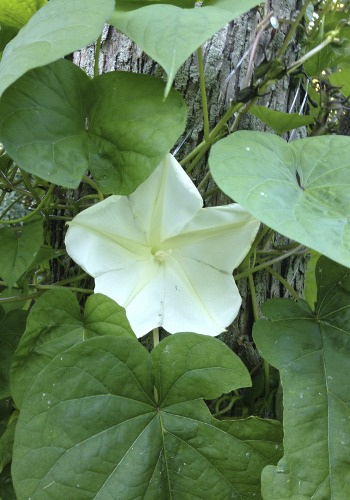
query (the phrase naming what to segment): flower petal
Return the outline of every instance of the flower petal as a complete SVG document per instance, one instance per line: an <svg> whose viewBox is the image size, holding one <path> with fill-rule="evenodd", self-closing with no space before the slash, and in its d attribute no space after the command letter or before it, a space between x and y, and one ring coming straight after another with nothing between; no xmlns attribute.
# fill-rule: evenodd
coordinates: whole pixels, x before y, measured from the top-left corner
<svg viewBox="0 0 350 500"><path fill-rule="evenodd" d="M87 272L94 277L109 270L122 268L136 261L142 261L150 256L150 249L146 243L146 236L135 223L134 216L127 197L112 196L107 199L85 210L79 214L70 222L65 241L68 254Z"/></svg>
<svg viewBox="0 0 350 500"><path fill-rule="evenodd" d="M239 265L249 250L259 228L260 222L253 217L238 204L232 204L225 206L211 207L200 210L194 218L185 226L180 234L166 241L163 246L165 250L172 249L172 251L191 258L199 262L207 263L217 269L230 273Z"/></svg>
<svg viewBox="0 0 350 500"><path fill-rule="evenodd" d="M139 291L126 307L126 313L131 326L139 338L155 327L161 326L171 333L187 331L215 336L224 331L237 315L241 302L241 298L231 275L226 273L220 272L205 264L183 257L180 262L171 256L164 264L159 266L163 271L158 273L144 287L139 287ZM98 291L105 293L102 289Z"/></svg>
<svg viewBox="0 0 350 500"><path fill-rule="evenodd" d="M139 186L134 193L129 196L130 202L137 222L140 228L147 228L149 237L149 242L159 242L177 234L191 219L201 208L203 204L201 196L189 177L184 171L175 158L169 153L157 168L156 168L146 181Z"/></svg>

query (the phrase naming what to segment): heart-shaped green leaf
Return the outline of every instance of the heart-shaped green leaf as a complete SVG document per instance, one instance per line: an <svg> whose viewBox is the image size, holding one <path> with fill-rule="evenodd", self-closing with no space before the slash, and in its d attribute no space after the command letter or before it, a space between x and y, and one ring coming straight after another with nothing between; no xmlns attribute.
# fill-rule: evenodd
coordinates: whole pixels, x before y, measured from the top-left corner
<svg viewBox="0 0 350 500"><path fill-rule="evenodd" d="M254 339L262 355L274 366L280 370L284 404L284 456L276 468L269 466L263 471L262 484L263 498L267 500L306 498L342 499L350 497L349 466L350 426L350 394L347 386L350 375L350 270L321 257L316 268L318 287L318 301L314 315L305 302L299 304L283 299L272 300L263 306L263 314L270 319L258 321L254 328Z"/></svg>
<svg viewBox="0 0 350 500"><path fill-rule="evenodd" d="M51 0L33 15L27 24L22 28L14 39L9 43L4 51L0 66L0 95L10 85L30 69L50 63L90 43L100 35L104 24L114 9L114 0L62 0Z"/></svg>
<svg viewBox="0 0 350 500"><path fill-rule="evenodd" d="M79 304L73 292L67 290L58 290L52 289L41 296L31 310L27 322L27 327L14 356L11 369L11 391L17 406L21 406L24 393L40 370L57 354L78 343L95 336L109 335L135 337L126 318L125 310L106 296L99 294L95 294L89 297L86 303L84 313L81 312Z"/></svg>
<svg viewBox="0 0 350 500"><path fill-rule="evenodd" d="M180 94L172 91L165 103L163 97L164 83L159 79L145 75L117 72L102 75L92 80L79 68L67 60L61 60L44 67L35 69L25 75L5 92L0 103L0 137L7 151L21 168L50 181L71 188L77 187L85 171L90 169L103 192L129 194L148 176L173 145L184 129L186 118L186 107Z"/></svg>
<svg viewBox="0 0 350 500"><path fill-rule="evenodd" d="M160 404L168 406L181 401L198 397L209 399L214 399L232 390L251 385L251 379L245 367L237 356L232 357L232 352L228 349L223 349L221 341L208 336L196 335L183 336L179 335L166 338L152 351L152 357L155 369L156 378L155 382L158 392ZM215 347L209 359L206 355L213 345ZM233 380L232 371L236 372ZM185 351L188 355L182 356ZM172 369L168 370L170 365Z"/></svg>
<svg viewBox="0 0 350 500"><path fill-rule="evenodd" d="M83 500L98 498L145 499L198 497L202 499L225 498L260 498L260 473L264 464L275 461L279 454L280 426L276 423L255 419L241 420L227 424L218 422L212 417L201 398L206 386L212 395L210 376L215 359L219 360L217 367L223 376L217 380L217 392L224 390L231 384L236 387L247 380L247 374L237 375L237 357L231 352L231 370L227 361L229 349L217 340L193 334L175 334L163 345L159 343L155 354L149 354L143 346L133 339L104 337L91 339L64 352L51 361L38 376L25 397L16 432L13 465L13 476L18 499L49 497L56 500L69 496ZM155 395L168 393L171 382L180 389L172 393L171 407L154 400ZM187 356L188 367L184 365L173 374L177 361ZM204 362L199 360L200 350L208 364L208 373ZM220 364L220 352L226 360ZM198 391L197 395L193 383L196 379ZM154 377L158 388L154 390ZM182 383L186 378L189 384Z"/></svg>
<svg viewBox="0 0 350 500"><path fill-rule="evenodd" d="M294 141L288 145L283 139L271 134L256 132L242 131L233 134L213 146L209 160L212 174L215 181L224 192L264 223L285 236L295 240L321 253L346 266L350 266L350 225L349 221L350 193L350 137L340 136L313 137Z"/></svg>
<svg viewBox="0 0 350 500"><path fill-rule="evenodd" d="M109 22L115 26L135 42L150 56L162 66L168 75L168 79L165 93L168 94L177 71L190 55L207 40L226 24L242 14L259 3L255 0L205 0L200 8L195 5L196 1L147 1L143 0L135 2L128 0L121 0L116 3L116 10Z"/></svg>
<svg viewBox="0 0 350 500"><path fill-rule="evenodd" d="M24 272L28 269L35 258L39 250L42 243L43 231L41 219L37 219L32 221L26 222L23 226L9 227L0 227L0 275L10 288Z"/></svg>

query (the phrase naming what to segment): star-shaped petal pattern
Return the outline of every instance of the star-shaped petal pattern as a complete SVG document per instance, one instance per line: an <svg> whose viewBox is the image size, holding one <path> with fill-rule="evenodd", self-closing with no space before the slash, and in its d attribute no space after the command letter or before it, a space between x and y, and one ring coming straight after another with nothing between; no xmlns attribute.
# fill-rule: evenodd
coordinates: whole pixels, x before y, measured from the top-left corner
<svg viewBox="0 0 350 500"><path fill-rule="evenodd" d="M237 315L242 301L232 276L233 269L238 266L248 252L258 230L259 222L237 204L216 207L204 208L202 198L193 183L173 156L169 153L154 172L135 192L128 196L112 196L78 214L70 223L66 238L66 247L69 254L86 272L95 278L95 292L107 295L125 308L128 319L136 335L140 337L157 327L162 327L170 333L188 331L215 336L224 331Z"/></svg>

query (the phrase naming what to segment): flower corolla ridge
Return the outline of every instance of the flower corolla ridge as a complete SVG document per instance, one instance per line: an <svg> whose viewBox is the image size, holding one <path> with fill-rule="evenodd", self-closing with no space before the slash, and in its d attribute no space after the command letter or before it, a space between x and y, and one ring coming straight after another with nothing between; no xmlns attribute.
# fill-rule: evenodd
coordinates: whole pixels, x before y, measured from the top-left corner
<svg viewBox="0 0 350 500"><path fill-rule="evenodd" d="M237 204L204 208L201 195L175 158L169 153L148 178L129 196L113 195L78 214L69 224L65 242L68 254L90 275L95 278L95 292L104 294L125 308L128 320L137 337L141 337L156 327L162 327L170 333L187 331L215 336L224 331L237 315L241 304L241 298L231 273L241 262L249 250L259 227L259 222Z"/></svg>

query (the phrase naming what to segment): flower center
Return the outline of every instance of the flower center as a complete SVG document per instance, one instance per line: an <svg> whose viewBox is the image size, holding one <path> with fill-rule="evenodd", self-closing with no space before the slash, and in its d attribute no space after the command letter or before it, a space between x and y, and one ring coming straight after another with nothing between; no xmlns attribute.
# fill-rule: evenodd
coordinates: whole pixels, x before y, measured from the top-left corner
<svg viewBox="0 0 350 500"><path fill-rule="evenodd" d="M162 263L166 260L166 259L172 252L172 250L170 249L166 251L162 250L152 249L152 254L157 262Z"/></svg>

